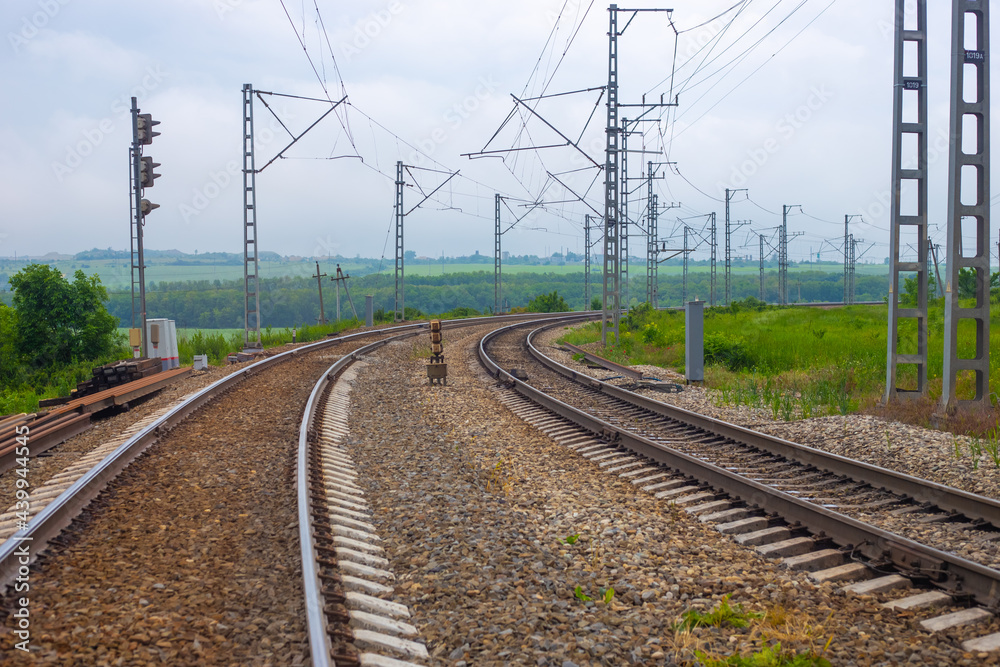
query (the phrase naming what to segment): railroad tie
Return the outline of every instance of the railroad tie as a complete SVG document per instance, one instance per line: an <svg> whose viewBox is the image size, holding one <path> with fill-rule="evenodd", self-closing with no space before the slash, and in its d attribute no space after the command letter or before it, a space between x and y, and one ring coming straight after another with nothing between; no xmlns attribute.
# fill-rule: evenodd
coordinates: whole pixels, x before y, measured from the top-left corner
<svg viewBox="0 0 1000 667"><path fill-rule="evenodd" d="M343 598L354 646L361 652L358 658L361 665L368 667L410 667L416 664L409 660L429 658L425 645L419 641L417 628L406 622L411 613L406 606L383 598L393 595L395 577L371 519L371 510L350 453L340 445L349 435L350 389L362 363L356 363L346 369L330 390L316 417L317 437L313 447L320 473L313 481L313 488L325 506L322 518L329 522L327 544L323 552L332 556L336 564L337 577L344 591Z"/></svg>

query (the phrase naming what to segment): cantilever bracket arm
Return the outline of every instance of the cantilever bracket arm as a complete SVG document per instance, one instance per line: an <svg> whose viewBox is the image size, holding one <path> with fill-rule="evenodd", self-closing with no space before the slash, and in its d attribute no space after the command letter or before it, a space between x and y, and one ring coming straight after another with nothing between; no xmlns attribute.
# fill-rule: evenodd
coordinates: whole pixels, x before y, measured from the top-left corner
<svg viewBox="0 0 1000 667"><path fill-rule="evenodd" d="M507 227L501 234L502 235L509 231L537 208L544 207L543 202L532 202L525 205L528 210ZM501 197L501 200L510 212L514 215L514 212L506 202L507 197Z"/></svg>
<svg viewBox="0 0 1000 667"><path fill-rule="evenodd" d="M307 128L280 151L274 157L258 170L256 170L256 173L260 173L276 160L282 157L285 151L286 151L328 115L334 111L340 104L347 100L346 94L342 99L332 105L329 109Z"/></svg>
<svg viewBox="0 0 1000 667"><path fill-rule="evenodd" d="M597 217L603 217L603 214L598 211L583 197L581 196L571 188L563 181L550 171L546 171L547 175L552 179L558 183L585 205L592 210Z"/></svg>
<svg viewBox="0 0 1000 667"><path fill-rule="evenodd" d="M450 174L441 184L429 193L425 195L421 201L403 215L409 215L438 191L454 177L460 173L460 170Z"/></svg>
<svg viewBox="0 0 1000 667"><path fill-rule="evenodd" d="M575 142L556 128L527 104L514 95L510 94L516 103L522 106L526 109L533 115L540 119L547 126L555 132L571 146L581 153L585 157L598 168L602 167Z"/></svg>

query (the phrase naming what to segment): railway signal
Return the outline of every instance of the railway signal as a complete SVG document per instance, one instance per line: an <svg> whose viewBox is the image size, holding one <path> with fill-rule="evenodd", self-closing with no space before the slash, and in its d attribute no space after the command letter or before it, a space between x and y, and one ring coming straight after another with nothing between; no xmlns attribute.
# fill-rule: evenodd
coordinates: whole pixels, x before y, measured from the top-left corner
<svg viewBox="0 0 1000 667"><path fill-rule="evenodd" d="M144 189L152 187L161 175L154 170L161 165L153 161L153 157L143 156L143 146L151 144L153 139L161 134L152 129L161 122L153 120L152 115L139 113L136 97L133 97L131 107L133 138L130 148L130 178L131 184L130 203L131 211L130 222L132 289L132 312L130 336L135 357L146 357L145 340L146 321L147 317L145 293L143 237L143 230L146 215L160 206L143 197Z"/></svg>

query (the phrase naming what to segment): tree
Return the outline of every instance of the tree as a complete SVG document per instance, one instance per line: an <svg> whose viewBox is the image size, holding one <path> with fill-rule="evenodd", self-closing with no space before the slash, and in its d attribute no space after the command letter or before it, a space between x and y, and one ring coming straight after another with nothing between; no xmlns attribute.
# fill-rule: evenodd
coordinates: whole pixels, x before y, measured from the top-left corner
<svg viewBox="0 0 1000 667"><path fill-rule="evenodd" d="M973 269L961 268L959 274L959 298L974 298L976 295L976 273ZM995 288L1000 287L1000 273L994 272L989 277L991 291Z"/></svg>
<svg viewBox="0 0 1000 667"><path fill-rule="evenodd" d="M34 368L46 368L79 360L100 358L111 353L117 344L116 318L109 314L104 304L109 297L98 276L87 277L80 269L75 273L73 283L68 282L57 270L48 265L30 264L9 279L14 292L14 348L20 359Z"/></svg>
<svg viewBox="0 0 1000 667"><path fill-rule="evenodd" d="M602 310L602 301L600 297L595 296L591 298L590 310Z"/></svg>
<svg viewBox="0 0 1000 667"><path fill-rule="evenodd" d="M529 312L542 313L563 312L571 310L569 306L563 297L561 297L555 290L549 294L538 295L530 301L527 308Z"/></svg>
<svg viewBox="0 0 1000 667"><path fill-rule="evenodd" d="M19 369L18 357L15 345L15 312L12 308L0 303L0 387L13 385L17 384Z"/></svg>

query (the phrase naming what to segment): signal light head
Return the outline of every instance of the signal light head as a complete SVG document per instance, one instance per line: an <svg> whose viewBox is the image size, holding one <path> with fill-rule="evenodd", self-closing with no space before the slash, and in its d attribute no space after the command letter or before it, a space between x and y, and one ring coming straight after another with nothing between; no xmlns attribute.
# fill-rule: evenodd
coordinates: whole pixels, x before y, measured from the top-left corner
<svg viewBox="0 0 1000 667"><path fill-rule="evenodd" d="M142 199L141 202L140 209L143 216L147 215L150 212L155 209L160 207L160 205L153 203L146 199Z"/></svg>
<svg viewBox="0 0 1000 667"><path fill-rule="evenodd" d="M161 134L152 130L154 126L161 123L153 120L151 114L138 114L136 119L138 140L140 144L147 145L151 144L153 138Z"/></svg>
<svg viewBox="0 0 1000 667"><path fill-rule="evenodd" d="M156 178L160 178L161 174L153 172L155 168L161 166L160 163L153 162L151 157L142 157L140 163L140 183L141 187L152 187Z"/></svg>

